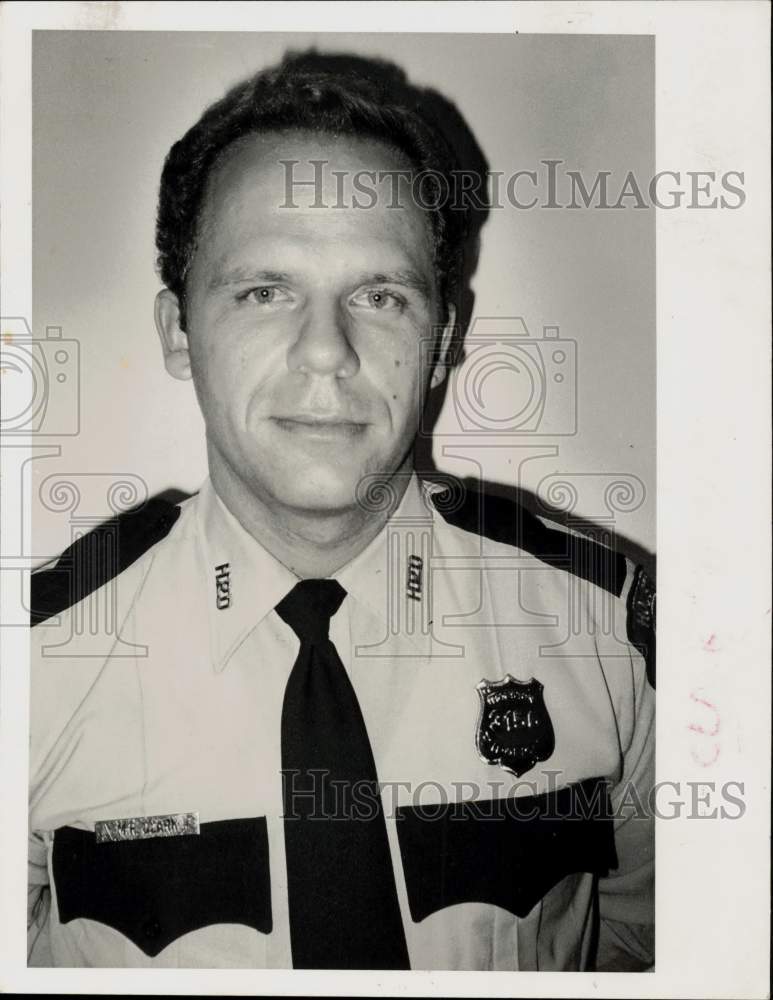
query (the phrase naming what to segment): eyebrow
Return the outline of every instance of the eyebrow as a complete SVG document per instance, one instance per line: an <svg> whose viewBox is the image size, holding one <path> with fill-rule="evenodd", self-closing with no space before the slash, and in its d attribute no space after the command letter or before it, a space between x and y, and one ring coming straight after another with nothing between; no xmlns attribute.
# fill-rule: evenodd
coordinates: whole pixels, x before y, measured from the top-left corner
<svg viewBox="0 0 773 1000"><path fill-rule="evenodd" d="M289 273L266 270L255 270L251 268L238 266L227 270L216 272L210 281L208 287L210 291L235 284L239 284L247 282L266 283L266 284L287 282L291 279Z"/></svg>
<svg viewBox="0 0 773 1000"><path fill-rule="evenodd" d="M370 274L361 274L357 284L394 284L413 289L429 300L430 296L430 287L426 279L416 271L410 270L400 270L393 272L377 272Z"/></svg>
<svg viewBox="0 0 773 1000"><path fill-rule="evenodd" d="M232 285L250 282L272 284L279 284L292 282L291 273L267 270L257 270L247 267L238 266L215 274L209 283L209 290L213 291ZM394 271L362 272L353 280L356 286L371 284L393 284L415 290L426 299L432 298L429 282L419 273L411 269Z"/></svg>

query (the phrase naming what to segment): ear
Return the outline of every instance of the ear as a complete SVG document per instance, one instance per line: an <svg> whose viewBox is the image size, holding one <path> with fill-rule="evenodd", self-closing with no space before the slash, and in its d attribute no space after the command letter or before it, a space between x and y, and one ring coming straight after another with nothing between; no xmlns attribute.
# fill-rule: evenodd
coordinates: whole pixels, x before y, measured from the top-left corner
<svg viewBox="0 0 773 1000"><path fill-rule="evenodd" d="M187 380L191 378L191 368L187 334L179 327L180 313L177 297L167 288L163 288L156 297L154 314L156 327L161 341L166 369L171 376L180 380Z"/></svg>
<svg viewBox="0 0 773 1000"><path fill-rule="evenodd" d="M434 388L440 385L446 377L449 364L449 357L453 339L453 334L455 329L456 311L455 307L449 304L447 322L443 329L436 350L435 361L429 387Z"/></svg>

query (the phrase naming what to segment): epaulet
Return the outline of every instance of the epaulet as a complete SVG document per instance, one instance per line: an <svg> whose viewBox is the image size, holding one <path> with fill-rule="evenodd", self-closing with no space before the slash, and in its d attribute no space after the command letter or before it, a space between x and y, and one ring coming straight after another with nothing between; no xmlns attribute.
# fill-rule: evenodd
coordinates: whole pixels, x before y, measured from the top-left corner
<svg viewBox="0 0 773 1000"><path fill-rule="evenodd" d="M441 491L431 494L433 504L446 521L459 528L501 543L516 546L544 563L564 570L603 588L617 597L621 596L627 573L627 564L624 554L617 553L593 539L549 526L517 502L499 496L487 494L465 487L463 491Z"/></svg>
<svg viewBox="0 0 773 1000"><path fill-rule="evenodd" d="M63 552L54 565L32 574L30 588L30 625L35 626L71 607L121 573L167 535L179 516L181 507L155 497L140 508L117 515L79 538Z"/></svg>
<svg viewBox="0 0 773 1000"><path fill-rule="evenodd" d="M517 547L544 563L565 571L604 589L615 597L621 598L630 567L624 555L591 538L549 525L513 500L471 489L465 484L463 490L447 489L429 493L433 505L446 521L455 526L488 539ZM626 621L628 638L644 657L650 684L655 687L655 585L641 566L636 566L626 601Z"/></svg>

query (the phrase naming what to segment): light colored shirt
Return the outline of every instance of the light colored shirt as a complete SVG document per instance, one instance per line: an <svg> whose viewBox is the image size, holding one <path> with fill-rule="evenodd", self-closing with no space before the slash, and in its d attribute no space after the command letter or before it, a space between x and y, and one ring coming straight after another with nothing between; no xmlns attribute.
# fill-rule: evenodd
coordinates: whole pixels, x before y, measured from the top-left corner
<svg viewBox="0 0 773 1000"><path fill-rule="evenodd" d="M329 631L360 701L380 780L397 891L412 969L529 970L583 969L593 953L600 915L599 961L651 963L653 834L651 817L624 806L633 796L645 806L653 780L654 700L641 656L626 638L625 604L633 572L629 563L619 596L511 546L451 525L428 499L434 488L412 477L399 506L379 535L335 577L348 593ZM292 968L283 832L280 727L284 689L298 652L299 640L273 609L298 580L246 532L206 481L166 536L111 582L32 632L30 799L30 965ZM160 864L142 900L129 900L131 879L89 888L132 914L134 933L83 915L62 914L54 848L58 831L67 827L90 833L99 821L195 813L201 825L238 820L265 822L267 854L246 852L240 839L230 854L226 830L208 876L215 886L219 864L237 864L270 897L257 902L271 927L259 930L235 918L215 924L185 911L187 868ZM533 878L516 819L495 853L473 819L469 835L455 839L439 887L423 880L447 845L441 823L427 825L426 859L401 827L401 810L548 793L599 776L610 780L618 865L603 876L578 866L551 883L560 859L538 853L544 892L520 915L508 907L524 869ZM519 776L483 758L477 738L485 714L478 684L507 678L539 681L554 736L552 753ZM147 864L147 839L121 843L118 864ZM165 858L184 857L186 836L164 839ZM152 940L166 932L171 905L176 936L157 953ZM506 898L492 901L491 884L507 885ZM457 873L467 872L461 900L454 896Z"/></svg>

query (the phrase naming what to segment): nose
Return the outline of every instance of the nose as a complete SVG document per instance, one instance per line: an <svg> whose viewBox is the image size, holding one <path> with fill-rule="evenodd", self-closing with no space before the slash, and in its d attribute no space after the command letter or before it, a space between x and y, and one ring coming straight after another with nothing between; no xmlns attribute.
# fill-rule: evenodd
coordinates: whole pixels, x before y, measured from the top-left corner
<svg viewBox="0 0 773 1000"><path fill-rule="evenodd" d="M315 304L304 316L296 337L288 350L287 360L289 371L305 374L330 375L339 378L350 378L359 371L360 360L350 341L346 319L336 303Z"/></svg>

